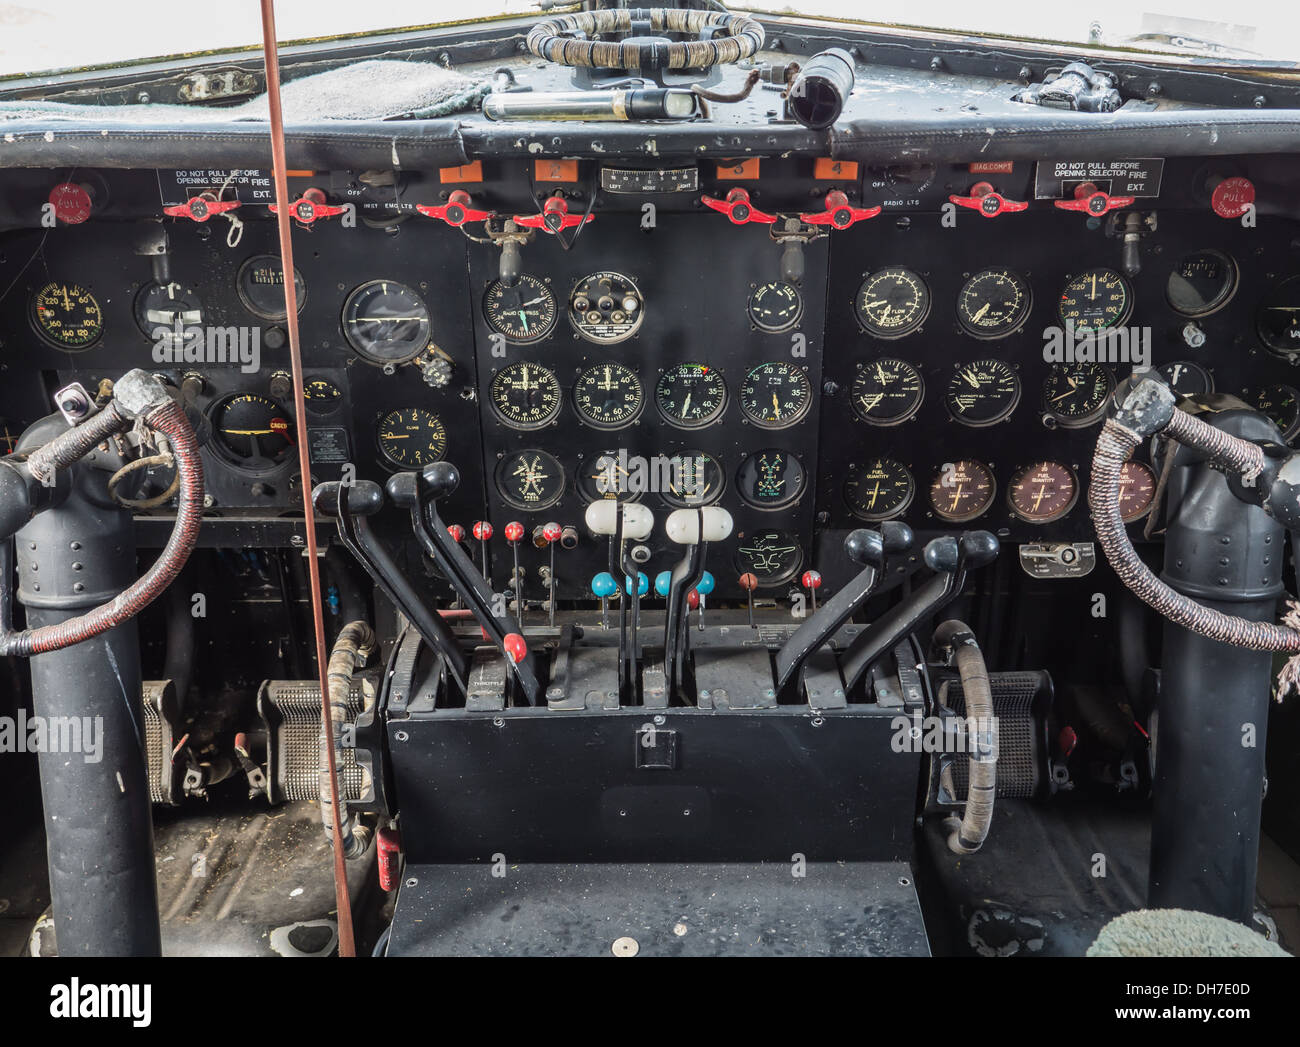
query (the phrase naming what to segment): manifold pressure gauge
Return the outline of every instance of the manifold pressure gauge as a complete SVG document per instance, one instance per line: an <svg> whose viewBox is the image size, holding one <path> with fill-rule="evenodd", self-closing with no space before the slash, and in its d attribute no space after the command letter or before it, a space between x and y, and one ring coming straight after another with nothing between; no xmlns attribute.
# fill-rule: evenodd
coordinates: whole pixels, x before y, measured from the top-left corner
<svg viewBox="0 0 1300 1047"><path fill-rule="evenodd" d="M631 424L640 413L645 400L641 382L636 372L623 364L608 362L588 368L579 375L574 386L574 405L582 419L594 427L605 429L615 429Z"/></svg>
<svg viewBox="0 0 1300 1047"><path fill-rule="evenodd" d="M513 428L528 430L540 428L553 421L560 411L562 401L558 379L550 369L535 363L521 361L506 366L496 373L490 385L489 398L492 409L503 422Z"/></svg>

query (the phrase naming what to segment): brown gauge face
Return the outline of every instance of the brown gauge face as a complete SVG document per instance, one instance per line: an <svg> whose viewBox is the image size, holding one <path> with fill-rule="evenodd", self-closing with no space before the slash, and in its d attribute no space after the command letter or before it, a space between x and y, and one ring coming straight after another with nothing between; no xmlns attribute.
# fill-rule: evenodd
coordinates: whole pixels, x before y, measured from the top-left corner
<svg viewBox="0 0 1300 1047"><path fill-rule="evenodd" d="M1049 418L1064 428L1080 428L1100 421L1105 412L1107 397L1115 385L1110 372L1102 363L1065 363L1053 365L1043 385L1044 408Z"/></svg>
<svg viewBox="0 0 1300 1047"><path fill-rule="evenodd" d="M941 465L931 483L929 493L931 507L936 516L951 522L966 522L987 512L995 497L996 483L991 470L981 462L974 460L959 460Z"/></svg>
<svg viewBox="0 0 1300 1047"><path fill-rule="evenodd" d="M1079 486L1074 472L1065 464L1049 461L1042 461L1017 469L1008 487L1008 502L1015 515L1028 522L1043 523L1056 520L1067 514L1077 501Z"/></svg>
<svg viewBox="0 0 1300 1047"><path fill-rule="evenodd" d="M890 519L904 512L912 500L915 490L915 482L910 472L902 462L889 458L877 458L853 469L843 487L843 493L847 506L854 515L864 520L875 521Z"/></svg>
<svg viewBox="0 0 1300 1047"><path fill-rule="evenodd" d="M1122 519L1126 523L1132 523L1145 517L1151 510L1154 502L1157 479L1152 469L1143 463L1135 461L1128 461L1121 467L1118 501Z"/></svg>
<svg viewBox="0 0 1300 1047"><path fill-rule="evenodd" d="M924 383L920 373L911 363L895 358L884 358L864 363L858 370L851 390L851 404L856 415L870 424L884 426L897 425L914 416L924 399Z"/></svg>

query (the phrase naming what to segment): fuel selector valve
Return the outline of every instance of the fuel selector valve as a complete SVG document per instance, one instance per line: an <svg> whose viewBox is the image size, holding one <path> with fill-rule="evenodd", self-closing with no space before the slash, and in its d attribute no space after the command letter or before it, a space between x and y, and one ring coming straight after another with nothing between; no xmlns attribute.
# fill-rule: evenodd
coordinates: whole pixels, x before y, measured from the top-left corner
<svg viewBox="0 0 1300 1047"><path fill-rule="evenodd" d="M513 220L517 225L527 228L535 229L554 235L565 229L581 226L594 220L594 215L589 212L581 215L570 214L567 200L562 195L554 194L546 200L540 213L532 215L516 215Z"/></svg>
<svg viewBox="0 0 1300 1047"><path fill-rule="evenodd" d="M740 225L749 223L774 224L778 216L760 211L751 205L749 191L736 186L730 190L722 200L706 195L702 196L702 202L708 207L725 215L733 224Z"/></svg>
<svg viewBox="0 0 1300 1047"><path fill-rule="evenodd" d="M455 190L449 195L446 205L416 205L416 209L420 214L441 220L450 226L459 227L469 222L483 222L493 217L493 212L474 208L470 195L463 190Z"/></svg>
<svg viewBox="0 0 1300 1047"><path fill-rule="evenodd" d="M994 218L1004 213L1026 211L1029 205L1027 201L1018 201L1009 199L999 194L989 182L981 181L972 186L967 196L949 195L950 202L959 206L976 211L985 218Z"/></svg>
<svg viewBox="0 0 1300 1047"><path fill-rule="evenodd" d="M834 190L826 194L823 202L825 208L822 212L801 213L800 220L811 225L828 226L838 230L847 229L858 222L871 219L880 214L883 208L879 205L867 208L860 208L852 205L843 191Z"/></svg>
<svg viewBox="0 0 1300 1047"><path fill-rule="evenodd" d="M289 205L290 216L302 226L309 227L316 221L323 218L335 217L344 213L348 208L344 205L333 205L328 203L325 192L315 186L306 190L301 197ZM273 203L268 206L272 213L278 214L278 204Z"/></svg>
<svg viewBox="0 0 1300 1047"><path fill-rule="evenodd" d="M1109 195L1091 182L1075 186L1074 199L1053 201L1057 209L1084 213L1091 217L1097 217L1117 209L1132 206L1137 198L1130 196Z"/></svg>

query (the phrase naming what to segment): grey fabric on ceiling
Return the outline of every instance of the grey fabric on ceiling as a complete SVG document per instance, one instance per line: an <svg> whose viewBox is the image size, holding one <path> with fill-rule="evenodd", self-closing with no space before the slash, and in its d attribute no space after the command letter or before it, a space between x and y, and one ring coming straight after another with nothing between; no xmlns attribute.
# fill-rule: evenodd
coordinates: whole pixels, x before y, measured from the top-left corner
<svg viewBox="0 0 1300 1047"><path fill-rule="evenodd" d="M374 59L284 82L281 91L285 125L312 123L323 119L360 120L397 117L432 118L476 107L490 88L489 83L432 63ZM263 95L235 106L217 107L196 105L142 104L104 106L44 101L0 101L0 120L87 120L136 125L269 120L267 97Z"/></svg>

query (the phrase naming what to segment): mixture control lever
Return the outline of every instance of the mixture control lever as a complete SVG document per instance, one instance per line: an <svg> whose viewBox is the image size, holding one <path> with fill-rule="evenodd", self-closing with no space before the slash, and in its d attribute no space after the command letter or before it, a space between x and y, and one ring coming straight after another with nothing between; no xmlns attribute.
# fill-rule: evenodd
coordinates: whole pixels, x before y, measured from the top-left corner
<svg viewBox="0 0 1300 1047"><path fill-rule="evenodd" d="M585 522L591 533L609 537L608 576L625 593L620 602L619 664L619 689L621 698L634 699L637 667L639 657L638 642L640 596L646 591L640 586L643 576L626 551L626 541L641 542L650 536L654 525L653 515L647 507L638 503L623 503L615 499L603 499L590 503L585 513ZM602 612L606 606L602 597Z"/></svg>
<svg viewBox="0 0 1300 1047"><path fill-rule="evenodd" d="M670 514L665 523L665 530L670 540L687 548L685 556L671 571L668 584L665 630L665 670L670 699L680 688L688 644L688 609L689 595L703 579L708 543L727 539L733 531L733 521L729 512L716 506L692 509L679 509Z"/></svg>

